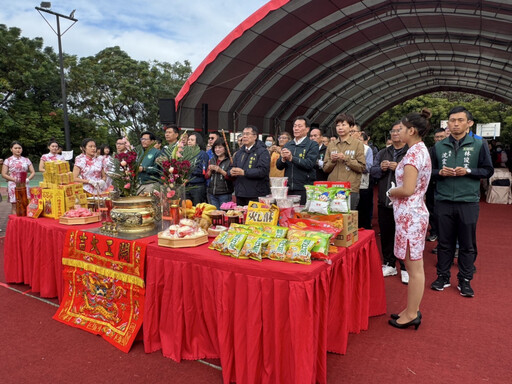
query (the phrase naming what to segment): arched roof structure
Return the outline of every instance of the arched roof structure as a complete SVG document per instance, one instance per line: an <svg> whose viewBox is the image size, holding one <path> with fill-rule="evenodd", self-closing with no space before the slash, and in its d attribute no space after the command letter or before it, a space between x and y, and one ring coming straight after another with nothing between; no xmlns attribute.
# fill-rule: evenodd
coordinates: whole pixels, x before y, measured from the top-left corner
<svg viewBox="0 0 512 384"><path fill-rule="evenodd" d="M227 129L238 132L247 124L254 124L271 133L290 127L294 116L305 115L322 127L331 126L336 115L341 112L352 113L363 126L392 106L419 95L442 90L469 92L507 103L512 103L512 0L491 1L487 0L367 0L363 1L341 0L272 0L243 22L218 45L192 74L176 98L178 123L182 127L201 127L202 105L208 103L208 125L210 129Z"/></svg>

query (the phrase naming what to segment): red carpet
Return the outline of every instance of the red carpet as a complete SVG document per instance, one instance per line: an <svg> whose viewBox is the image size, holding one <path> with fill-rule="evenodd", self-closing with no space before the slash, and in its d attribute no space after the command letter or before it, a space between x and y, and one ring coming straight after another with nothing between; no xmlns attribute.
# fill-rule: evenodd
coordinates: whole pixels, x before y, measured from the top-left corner
<svg viewBox="0 0 512 384"><path fill-rule="evenodd" d="M511 297L512 285L510 275L512 250L510 239L512 231L512 205L490 205L482 202L478 231L479 256L476 263L477 269L472 285L476 295L473 299L461 297L456 287L456 265L452 271L452 286L441 292L430 291L430 284L435 278L435 255L429 253L436 243L427 243L425 254L426 286L422 307L423 322L419 329L397 330L387 324L388 316L371 318L368 331L349 336L347 355L328 354L328 383L510 383L512 375L510 347L512 343L511 321L512 317ZM136 341L128 354L119 351L98 337L66 326L51 319L57 307L0 286L0 348L2 355L0 362L1 383L46 382L61 382L88 383L92 382L167 383L222 383L221 371L198 362L183 362L179 364L163 357L161 353L145 354L141 341ZM385 278L389 313L399 311L406 303L406 286L401 284L398 276ZM0 280L4 282L3 271L3 244L0 238ZM11 285L25 292L29 288L21 285Z"/></svg>

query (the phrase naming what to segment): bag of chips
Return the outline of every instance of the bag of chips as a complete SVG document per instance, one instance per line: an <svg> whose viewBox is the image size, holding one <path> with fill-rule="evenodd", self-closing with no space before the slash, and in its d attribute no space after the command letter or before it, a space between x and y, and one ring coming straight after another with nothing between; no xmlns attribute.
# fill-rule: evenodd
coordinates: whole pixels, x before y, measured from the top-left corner
<svg viewBox="0 0 512 384"><path fill-rule="evenodd" d="M289 243L287 239L272 239L269 243L265 250L265 256L272 260L281 261L285 261L286 257L286 252L288 249Z"/></svg>
<svg viewBox="0 0 512 384"><path fill-rule="evenodd" d="M287 237L290 242L294 241L298 241L304 239L310 239L314 240L314 245L311 251L311 257L317 259L327 259L329 251L330 241L332 234L315 231L296 229L289 229Z"/></svg>
<svg viewBox="0 0 512 384"><path fill-rule="evenodd" d="M317 186L311 202L308 211L314 213L325 214L329 214L330 196L328 188L320 186Z"/></svg>
<svg viewBox="0 0 512 384"><path fill-rule="evenodd" d="M350 206L349 202L350 190L342 187L335 187L331 189L330 196L330 211L334 213L346 213L350 212Z"/></svg>
<svg viewBox="0 0 512 384"><path fill-rule="evenodd" d="M252 231L251 227L248 225L235 223L231 223L231 224L229 227L229 232L233 233L234 232L246 232L248 233Z"/></svg>
<svg viewBox="0 0 512 384"><path fill-rule="evenodd" d="M285 238L287 234L289 228L285 227L270 225L262 225L261 228L262 231L269 236L275 238Z"/></svg>
<svg viewBox="0 0 512 384"><path fill-rule="evenodd" d="M304 264L311 264L311 251L317 241L314 239L307 238L305 239L293 240L289 242L289 247L286 253L286 261L288 262Z"/></svg>
<svg viewBox="0 0 512 384"><path fill-rule="evenodd" d="M262 261L262 250L263 246L268 244L271 240L269 237L253 235L248 235L246 240L240 252L239 257L241 259L246 259L250 258L258 261Z"/></svg>
<svg viewBox="0 0 512 384"><path fill-rule="evenodd" d="M220 251L221 251L224 243L229 234L229 232L227 231L223 231L215 238L209 246L208 248L213 250Z"/></svg>
<svg viewBox="0 0 512 384"><path fill-rule="evenodd" d="M225 241L220 254L233 257L238 258L241 250L248 235L245 233L239 233L236 232L229 234Z"/></svg>

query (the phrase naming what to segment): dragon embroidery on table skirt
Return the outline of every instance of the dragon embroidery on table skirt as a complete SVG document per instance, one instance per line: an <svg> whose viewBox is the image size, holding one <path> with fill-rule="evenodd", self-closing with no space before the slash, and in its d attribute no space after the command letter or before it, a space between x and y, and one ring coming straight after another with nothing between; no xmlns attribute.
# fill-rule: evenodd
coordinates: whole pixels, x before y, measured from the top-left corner
<svg viewBox="0 0 512 384"><path fill-rule="evenodd" d="M115 284L116 280L112 278L104 277L99 278L95 273L86 273L83 277L82 281L85 288L82 295L84 301L80 308L80 312L87 311L91 317L116 323L122 320L120 315L118 305L113 301L126 296L126 290L123 288Z"/></svg>

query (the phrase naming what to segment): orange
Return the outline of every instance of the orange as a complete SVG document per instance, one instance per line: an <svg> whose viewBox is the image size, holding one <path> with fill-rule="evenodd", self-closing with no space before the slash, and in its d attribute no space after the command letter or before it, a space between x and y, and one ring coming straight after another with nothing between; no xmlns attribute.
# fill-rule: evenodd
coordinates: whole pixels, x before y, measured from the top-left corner
<svg viewBox="0 0 512 384"><path fill-rule="evenodd" d="M192 201L187 199L185 202L186 206L186 208L192 208L193 206L193 205Z"/></svg>

